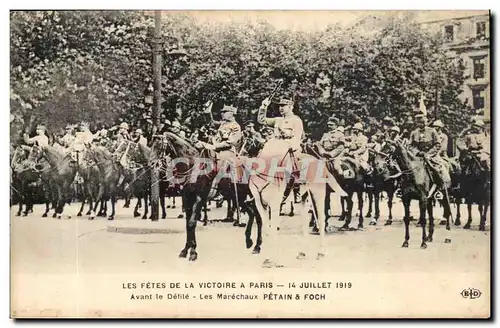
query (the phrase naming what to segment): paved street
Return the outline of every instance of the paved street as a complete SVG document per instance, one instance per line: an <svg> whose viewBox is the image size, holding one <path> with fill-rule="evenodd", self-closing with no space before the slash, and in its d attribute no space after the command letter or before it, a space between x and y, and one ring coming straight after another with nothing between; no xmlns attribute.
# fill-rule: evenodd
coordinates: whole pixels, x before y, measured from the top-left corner
<svg viewBox="0 0 500 328"><path fill-rule="evenodd" d="M168 218L157 223L132 217L132 209L122 208L123 203L119 202L115 221L109 221L104 218L96 218L93 222L84 217L75 217L77 205L73 205L65 212L73 214L72 219L41 218L43 205L35 205L35 212L26 217L16 217L14 206L11 212L12 267L13 273L47 272L68 272L78 267L79 272L161 272L186 268L187 262L176 257L185 243L185 220L175 218L180 214L179 203L176 209L169 209ZM395 221L392 226L384 226L386 205L381 206L382 216L377 226L369 226L366 218L364 231L334 232L326 236L326 248L328 260L324 264L335 270L358 270L393 271L422 269L427 271L488 270L490 233L477 231L478 217L474 221L472 230L464 230L460 227L453 227L448 233L443 226L436 225L434 240L425 251L420 249L421 230L412 223L410 246L407 250L400 247L404 237L404 228L401 218L402 207L398 202L394 209ZM199 259L196 265L205 269L219 270L223 267L228 270L244 267L253 270L259 267L264 255L253 255L245 248L244 229L225 222L211 222L207 227L198 224L197 236ZM293 267L298 266L293 257L298 253L301 238L301 223L297 216L292 218L282 216L282 228L279 234L279 244L287 251L283 261ZM108 231L109 226L123 226L143 228L152 227L166 228L168 233L131 234ZM214 209L209 212L209 220L222 219L225 215L225 208ZM336 228L342 224L334 217L330 222ZM308 235L309 241L313 245L319 236ZM353 219L351 227L357 227L357 219ZM462 216L462 225L466 216L465 207ZM416 213L416 202L412 208L412 214ZM452 243L444 243L445 238L450 238ZM267 246L264 239L263 250ZM488 231L490 222L486 222Z"/></svg>

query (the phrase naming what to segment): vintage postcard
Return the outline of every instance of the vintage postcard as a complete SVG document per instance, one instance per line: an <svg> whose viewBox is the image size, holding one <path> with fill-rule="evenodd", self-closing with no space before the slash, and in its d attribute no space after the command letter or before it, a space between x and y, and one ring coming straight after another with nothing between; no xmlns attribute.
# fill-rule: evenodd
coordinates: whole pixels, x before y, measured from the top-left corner
<svg viewBox="0 0 500 328"><path fill-rule="evenodd" d="M10 154L11 318L489 318L491 314L491 92L490 11L16 11L10 10Z"/></svg>

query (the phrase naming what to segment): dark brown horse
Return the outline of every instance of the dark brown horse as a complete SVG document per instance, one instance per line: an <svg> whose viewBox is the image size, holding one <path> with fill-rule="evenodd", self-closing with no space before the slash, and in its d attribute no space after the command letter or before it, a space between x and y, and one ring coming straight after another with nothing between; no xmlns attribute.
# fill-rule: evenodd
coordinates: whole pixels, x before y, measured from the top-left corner
<svg viewBox="0 0 500 328"><path fill-rule="evenodd" d="M57 205L53 217L62 218L65 204L70 203L72 198L71 185L73 183L77 170L77 163L71 156L69 153L66 154L51 146L45 146L41 147L36 144L33 148L33 153L38 162L42 157L46 159L50 167L45 169L44 168L44 173L46 184L49 183L56 193Z"/></svg>
<svg viewBox="0 0 500 328"><path fill-rule="evenodd" d="M372 214L372 202L374 205L374 216L370 222L370 225L376 225L380 216L380 197L382 192L386 192L387 195L388 215L385 225L391 225L393 220L392 211L393 202L395 190L397 189L397 179L393 178L397 171L396 166L397 165L394 161L388 154L371 150L370 153L370 163L373 168L373 172L370 180L372 187L367 189L369 207L366 216L368 219Z"/></svg>
<svg viewBox="0 0 500 328"><path fill-rule="evenodd" d="M398 140L390 141L395 147L393 155L402 172L401 179L402 200L404 207L405 238L402 247L409 247L408 242L410 238L409 230L410 214L410 203L412 199L419 200L420 217L419 222L422 228L422 237L421 248L427 248L426 242L432 242L434 230L433 202L427 198L432 184L432 174L427 167L424 159L413 154ZM451 211L447 196L449 185L444 188L445 199L444 206L444 215L447 220L446 229L450 231L450 221ZM429 217L429 235L426 234L426 209Z"/></svg>
<svg viewBox="0 0 500 328"><path fill-rule="evenodd" d="M488 208L490 204L491 192L491 182L490 171L478 160L477 155L467 150L462 150L460 156L460 163L462 168L461 187L461 192L467 205L468 213L468 219L463 229L470 229L472 221L472 216L471 212L472 204L477 203L480 217L479 230L484 231L487 216Z"/></svg>

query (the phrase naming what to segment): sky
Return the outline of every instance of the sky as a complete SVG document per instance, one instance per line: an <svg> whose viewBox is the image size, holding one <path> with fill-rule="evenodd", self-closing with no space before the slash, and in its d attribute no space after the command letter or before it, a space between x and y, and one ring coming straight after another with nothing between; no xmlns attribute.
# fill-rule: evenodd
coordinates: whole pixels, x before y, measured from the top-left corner
<svg viewBox="0 0 500 328"><path fill-rule="evenodd" d="M367 15L386 16L394 15L404 13L401 11L321 11L291 11L222 11L208 10L206 11L186 11L182 12L196 17L202 21L207 22L244 22L248 20L255 22L259 20L265 20L274 26L279 29L308 30L322 29L331 24L339 24L344 27L352 25ZM415 19L420 22L454 18L459 17L487 14L489 11L439 11L435 10L433 11L415 11Z"/></svg>

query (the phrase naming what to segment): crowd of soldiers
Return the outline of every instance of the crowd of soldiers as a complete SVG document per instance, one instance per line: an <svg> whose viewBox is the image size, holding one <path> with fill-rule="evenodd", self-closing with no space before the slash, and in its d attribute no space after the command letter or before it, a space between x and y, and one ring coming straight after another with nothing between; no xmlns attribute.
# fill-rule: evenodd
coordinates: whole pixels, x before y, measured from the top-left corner
<svg viewBox="0 0 500 328"><path fill-rule="evenodd" d="M456 159L448 156L448 137L444 131L444 125L440 119L430 123L425 113L419 112L414 115L416 126L407 137L402 137L400 128L391 117L385 117L377 131L369 136L365 135L366 126L361 122L357 122L351 126L344 126L338 118L331 116L327 123L327 129L320 141L315 143L321 157L331 159L342 157L351 157L361 172L367 176L373 171L369 163L369 150L391 154L394 150L394 141L400 141L411 150L414 155L424 158L426 162L438 172L443 184L450 180L450 172L457 163ZM246 122L243 130L236 119L237 108L226 105L221 110L221 121L212 121L217 128L212 136L206 126L191 132L178 121L165 120L158 134L169 132L193 143L197 149L206 149L217 152L219 158L247 155L255 156L251 149L256 149L260 152L274 152L278 154L290 152L298 156L303 150L304 144L312 142L305 136L302 118L294 113L294 102L290 99L282 98L277 102L281 116L272 118L267 117L267 109L271 102L270 98L266 98L259 109L257 121L260 128L256 130L254 122ZM127 141L147 145L153 142L146 138L142 129L132 127L124 121L117 126L101 129L95 132L91 132L87 123L83 122L77 125L67 125L63 135L55 136L53 145L63 152L83 151L86 145L92 144L104 146L118 154L122 154ZM463 134L457 144L458 150L467 149L476 154L479 161L485 168L490 169L490 137L486 131L484 121L476 120ZM30 138L24 133L24 141L28 146L36 143L41 147L49 145L49 139L45 132L45 126L39 125L36 130L36 136ZM208 101L203 112L211 115L213 103ZM440 189L437 181L432 187L431 193ZM210 136L202 140L201 134ZM212 195L217 189L215 183Z"/></svg>

